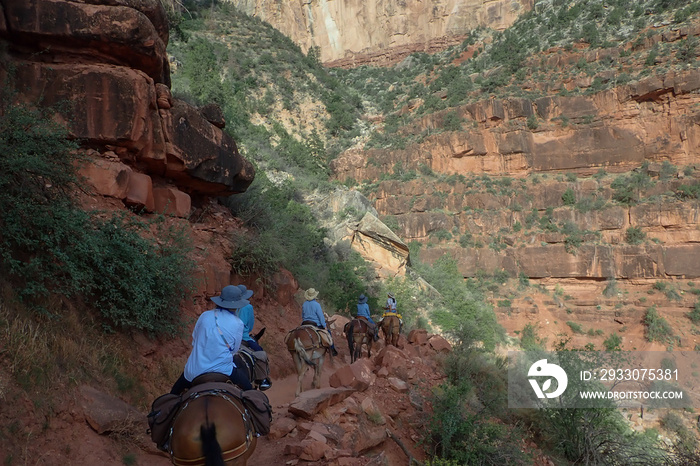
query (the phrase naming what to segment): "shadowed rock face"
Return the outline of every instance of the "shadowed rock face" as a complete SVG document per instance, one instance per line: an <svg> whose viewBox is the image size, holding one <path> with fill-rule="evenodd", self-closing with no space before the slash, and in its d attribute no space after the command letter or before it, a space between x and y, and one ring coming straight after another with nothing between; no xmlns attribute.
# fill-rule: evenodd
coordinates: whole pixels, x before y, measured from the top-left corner
<svg viewBox="0 0 700 466"><path fill-rule="evenodd" d="M254 178L254 168L238 152L235 141L221 130L223 120L212 125L196 108L172 98L169 91L170 74L166 51L168 32L166 15L159 0L91 0L84 2L65 0L0 0L0 42L7 45L0 49L0 79L15 86L19 100L49 108L66 125L71 135L102 155L109 151L137 171L152 177L166 177L181 190L193 194L224 196L245 191Z"/></svg>

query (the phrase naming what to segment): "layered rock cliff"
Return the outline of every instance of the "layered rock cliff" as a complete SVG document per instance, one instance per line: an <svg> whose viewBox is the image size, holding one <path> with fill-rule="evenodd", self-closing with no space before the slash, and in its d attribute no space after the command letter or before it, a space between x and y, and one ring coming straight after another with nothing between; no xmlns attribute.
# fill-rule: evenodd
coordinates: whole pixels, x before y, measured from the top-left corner
<svg viewBox="0 0 700 466"><path fill-rule="evenodd" d="M422 51L427 52L439 50L462 41L467 33L479 27L486 27L501 30L512 24L519 15L533 8L534 0L443 0L427 2L416 0L383 2L358 0L296 0L281 2L270 0L228 0L239 9L269 23L289 37L305 51L318 46L321 61L331 66L358 66L364 64L389 64L396 63L411 53Z"/></svg>
<svg viewBox="0 0 700 466"><path fill-rule="evenodd" d="M158 0L134 2L128 0L83 2L46 0L15 1L1 0L0 5L0 40L3 44L0 59L0 80L14 87L17 99L47 108L69 128L71 136L82 141L82 146L94 156L94 166L86 172L94 179L98 191L118 197L128 204L141 206L150 211L169 203L179 216L189 216L190 195L225 195L244 191L254 178L253 166L239 154L235 142L197 109L172 97L169 90L170 73L166 51L168 27L165 11Z"/></svg>

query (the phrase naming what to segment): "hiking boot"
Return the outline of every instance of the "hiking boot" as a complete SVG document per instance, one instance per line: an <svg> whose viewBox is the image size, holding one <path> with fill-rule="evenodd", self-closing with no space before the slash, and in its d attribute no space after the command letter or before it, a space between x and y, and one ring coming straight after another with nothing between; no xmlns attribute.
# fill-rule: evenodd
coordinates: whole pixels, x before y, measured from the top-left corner
<svg viewBox="0 0 700 466"><path fill-rule="evenodd" d="M332 356L338 356L338 353L334 346L331 347L331 352Z"/></svg>
<svg viewBox="0 0 700 466"><path fill-rule="evenodd" d="M258 386L259 390L264 391L270 388L272 384L271 380L269 378L265 378L260 382Z"/></svg>

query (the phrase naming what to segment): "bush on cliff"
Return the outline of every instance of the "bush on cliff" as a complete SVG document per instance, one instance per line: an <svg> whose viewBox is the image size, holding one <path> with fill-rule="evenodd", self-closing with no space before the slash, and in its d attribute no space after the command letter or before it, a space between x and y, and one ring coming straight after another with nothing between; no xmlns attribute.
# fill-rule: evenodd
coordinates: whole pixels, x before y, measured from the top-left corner
<svg viewBox="0 0 700 466"><path fill-rule="evenodd" d="M144 329L156 333L174 333L178 328L178 307L190 288L193 264L187 257L186 243L181 233L165 228L162 224L152 225L124 216L82 211L72 197L80 182L76 170L76 144L68 140L66 130L48 119L44 114L21 105L13 105L8 95L3 95L5 104L0 109L0 234L0 271L12 280L19 295L25 302L36 305L52 293L82 299L91 304L102 316L105 329L128 328ZM150 227L157 230L158 242L147 234Z"/></svg>

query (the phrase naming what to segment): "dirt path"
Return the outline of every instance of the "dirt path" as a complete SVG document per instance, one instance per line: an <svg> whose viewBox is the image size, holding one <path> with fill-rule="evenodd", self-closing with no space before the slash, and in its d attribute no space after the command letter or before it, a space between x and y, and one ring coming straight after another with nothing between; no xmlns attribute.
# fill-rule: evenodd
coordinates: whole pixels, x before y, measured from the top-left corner
<svg viewBox="0 0 700 466"><path fill-rule="evenodd" d="M260 437L256 449L248 464L273 466L282 465L295 458L284 454L284 449L287 444L298 443L297 439L285 437L281 439L271 440L267 437ZM273 422L280 417L287 416L287 406L293 401L297 383L297 375L292 375L279 380L274 380L271 388L265 392L273 409ZM343 356L335 357L332 364L327 357L321 377L321 387L329 387L329 378L333 372L346 363ZM309 390L312 384L313 370L308 370L303 381L303 390ZM310 466L320 463L303 462Z"/></svg>

